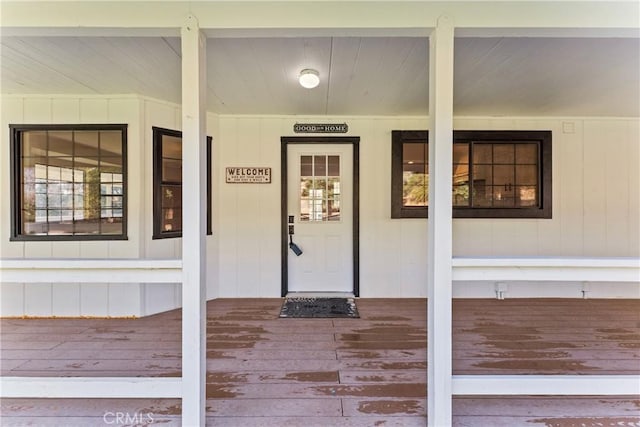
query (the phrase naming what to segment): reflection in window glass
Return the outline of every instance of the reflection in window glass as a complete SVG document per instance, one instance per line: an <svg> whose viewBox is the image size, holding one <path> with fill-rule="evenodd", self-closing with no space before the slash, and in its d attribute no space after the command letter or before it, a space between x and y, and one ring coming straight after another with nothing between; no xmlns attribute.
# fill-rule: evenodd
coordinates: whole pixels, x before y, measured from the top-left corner
<svg viewBox="0 0 640 427"><path fill-rule="evenodd" d="M312 156L304 155L300 157L300 221L311 222L340 221L340 156L316 155Z"/></svg>
<svg viewBox="0 0 640 427"><path fill-rule="evenodd" d="M452 196L453 216L463 218L496 218L513 217L550 218L552 210L551 191L551 148L552 136L550 131L454 131L452 151ZM429 181L428 158L428 131L392 131L392 159L391 190L392 194L391 213L392 218L427 218Z"/></svg>
<svg viewBox="0 0 640 427"><path fill-rule="evenodd" d="M153 127L153 151L154 155L153 168L153 239L181 237L183 228L182 197L183 183L182 170L182 132L174 130ZM207 235L212 234L211 200L211 155L212 139L207 136L207 197Z"/></svg>
<svg viewBox="0 0 640 427"><path fill-rule="evenodd" d="M98 236L110 235L125 237L124 216L124 164L122 155L126 141L126 125L104 125L114 130L98 127L74 126L56 126L54 130L38 125L12 126L13 147L19 155L20 164L18 168L21 191L17 198L19 209L13 233L15 237L78 236Z"/></svg>
<svg viewBox="0 0 640 427"><path fill-rule="evenodd" d="M474 160L473 189L473 207L502 208L534 207L539 205L538 176L539 167L538 160L538 143L512 143L496 142L494 143L473 143Z"/></svg>
<svg viewBox="0 0 640 427"><path fill-rule="evenodd" d="M453 143L453 178L452 201L453 206L460 206L464 207L469 206L470 202L469 183L469 143Z"/></svg>
<svg viewBox="0 0 640 427"><path fill-rule="evenodd" d="M427 145L423 143L405 143L403 147L402 163L403 167L403 206L428 206L428 154Z"/></svg>
<svg viewBox="0 0 640 427"><path fill-rule="evenodd" d="M536 186L538 182L537 143L453 143L452 202L454 207L509 208L538 206ZM428 143L404 143L403 148L403 206L408 207L428 206L428 188L429 184L428 163ZM470 146L473 151L473 164L468 163ZM470 193L470 171L473 178Z"/></svg>
<svg viewBox="0 0 640 427"><path fill-rule="evenodd" d="M157 158L157 164L153 167L159 167L159 173L155 172L158 180L154 200L155 220L160 224L154 224L154 237L167 236L179 236L182 230L182 139L181 132L177 131L154 128L154 148Z"/></svg>

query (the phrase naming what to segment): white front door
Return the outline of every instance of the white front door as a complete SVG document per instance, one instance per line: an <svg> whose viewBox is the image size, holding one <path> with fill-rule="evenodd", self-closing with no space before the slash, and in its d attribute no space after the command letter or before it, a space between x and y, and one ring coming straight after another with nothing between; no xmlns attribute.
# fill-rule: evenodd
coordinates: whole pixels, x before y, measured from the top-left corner
<svg viewBox="0 0 640 427"><path fill-rule="evenodd" d="M289 144L287 152L287 191L288 223L294 227L292 241L303 251L298 257L292 250L288 250L288 292L353 292L353 146L349 144Z"/></svg>

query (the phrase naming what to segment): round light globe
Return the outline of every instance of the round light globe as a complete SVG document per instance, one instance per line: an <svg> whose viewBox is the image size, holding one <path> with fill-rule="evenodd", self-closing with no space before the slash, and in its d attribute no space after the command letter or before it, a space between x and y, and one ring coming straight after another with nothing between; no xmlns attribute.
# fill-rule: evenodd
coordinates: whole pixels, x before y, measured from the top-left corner
<svg viewBox="0 0 640 427"><path fill-rule="evenodd" d="M305 69L300 72L299 78L299 82L302 87L309 89L314 88L318 86L320 81L319 75L318 71L311 69Z"/></svg>

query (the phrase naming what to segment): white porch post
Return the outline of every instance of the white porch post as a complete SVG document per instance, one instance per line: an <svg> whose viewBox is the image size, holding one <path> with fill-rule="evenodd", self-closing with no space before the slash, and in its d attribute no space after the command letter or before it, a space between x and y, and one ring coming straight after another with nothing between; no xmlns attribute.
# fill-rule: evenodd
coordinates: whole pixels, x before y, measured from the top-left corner
<svg viewBox="0 0 640 427"><path fill-rule="evenodd" d="M449 18L443 16L438 19L437 26L430 36L429 113L429 181L428 256L428 426L448 426L452 424L452 293L452 148L453 126L453 66L454 28Z"/></svg>
<svg viewBox="0 0 640 427"><path fill-rule="evenodd" d="M183 210L182 257L183 261L182 310L182 426L204 426L205 422L206 346L206 273L205 265L206 253L205 239L206 233L206 199L205 195L206 161L206 36L200 31L198 22L195 17L189 15L181 31L182 55L182 121L183 141L182 145L183 165Z"/></svg>

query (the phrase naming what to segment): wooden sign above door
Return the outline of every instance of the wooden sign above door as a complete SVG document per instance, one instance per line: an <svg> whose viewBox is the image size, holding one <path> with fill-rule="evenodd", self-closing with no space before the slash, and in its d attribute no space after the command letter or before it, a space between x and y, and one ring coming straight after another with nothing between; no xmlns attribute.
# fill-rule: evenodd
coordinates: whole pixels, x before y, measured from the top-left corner
<svg viewBox="0 0 640 427"><path fill-rule="evenodd" d="M348 126L346 123L336 124L309 123L308 123L296 123L293 127L294 133L348 133Z"/></svg>

